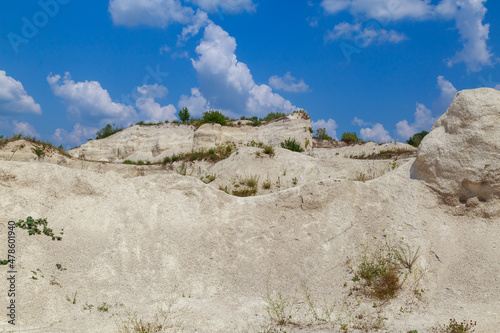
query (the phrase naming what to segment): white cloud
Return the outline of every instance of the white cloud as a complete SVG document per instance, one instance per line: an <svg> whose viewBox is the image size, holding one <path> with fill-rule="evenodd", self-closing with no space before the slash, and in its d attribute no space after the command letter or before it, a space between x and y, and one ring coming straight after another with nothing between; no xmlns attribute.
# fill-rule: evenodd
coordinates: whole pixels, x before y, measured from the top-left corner
<svg viewBox="0 0 500 333"><path fill-rule="evenodd" d="M165 54L171 52L171 48L167 45L162 45L164 46L161 46L159 50L160 54Z"/></svg>
<svg viewBox="0 0 500 333"><path fill-rule="evenodd" d="M250 92L250 97L247 103L247 110L254 113L261 114L277 111L285 111L287 114L298 108L290 103L292 102L285 99L278 94L272 92L272 88L267 85L264 84L260 85L255 85Z"/></svg>
<svg viewBox="0 0 500 333"><path fill-rule="evenodd" d="M194 16L193 16L191 24L187 26L182 29L181 35L178 36L178 45L187 40L191 37L197 35L200 29L206 26L210 21L206 12L199 10L198 10Z"/></svg>
<svg viewBox="0 0 500 333"><path fill-rule="evenodd" d="M267 112L286 111L292 111L296 108L291 103L272 91L271 87L264 85L257 85L254 81L249 69L245 63L238 61L235 53L237 45L235 39L219 26L211 22L204 30L204 36L197 48L198 60L192 59L192 64L198 74L200 85L200 90L213 107L228 110L236 114L263 114Z"/></svg>
<svg viewBox="0 0 500 333"><path fill-rule="evenodd" d="M155 98L164 98L168 92L167 88L157 84L153 85L145 85L137 88L138 98L136 101L137 108L140 112L139 117L147 122L162 122L166 120L170 121L177 120L175 114L177 111L174 105L170 105L162 107L155 100Z"/></svg>
<svg viewBox="0 0 500 333"><path fill-rule="evenodd" d="M375 19L380 21L395 20L399 20L407 18L414 19L423 19L431 16L433 8L428 0L352 0L323 0L321 5L327 14L335 14L342 11L347 10L352 14L356 16L362 16Z"/></svg>
<svg viewBox="0 0 500 333"><path fill-rule="evenodd" d="M136 112L134 108L120 103L113 102L107 90L102 88L99 82L93 81L76 82L72 80L69 73L65 73L61 83L61 77L57 75L47 77L47 80L56 96L62 98L67 107L69 112L79 118L83 116L88 116L101 119L107 122L117 122L123 124L130 121L136 117Z"/></svg>
<svg viewBox="0 0 500 333"><path fill-rule="evenodd" d="M191 116L199 117L206 111L210 110L210 105L206 99L202 95L198 88L191 88L191 96L183 95L181 96L179 101L178 106L181 109L185 107L187 108Z"/></svg>
<svg viewBox="0 0 500 333"><path fill-rule="evenodd" d="M276 90L280 90L288 92L305 92L309 90L309 86L305 83L303 79L298 80L292 76L290 72L287 72L283 77L273 76L269 79L269 85Z"/></svg>
<svg viewBox="0 0 500 333"><path fill-rule="evenodd" d="M56 129L52 136L52 140L57 144L63 144L65 147L70 145L75 146L79 145L85 142L89 139L94 139L99 128L83 126L80 123L75 124L72 132L69 132L64 129L60 128Z"/></svg>
<svg viewBox="0 0 500 333"><path fill-rule="evenodd" d="M145 25L165 28L167 26L174 23L188 24L195 11L192 8L183 6L179 0L110 0L109 9L113 22L117 25L132 26Z"/></svg>
<svg viewBox="0 0 500 333"><path fill-rule="evenodd" d="M36 103L32 97L28 95L23 86L22 83L6 75L6 71L0 70L0 113L28 113L41 114L42 112L40 105Z"/></svg>
<svg viewBox="0 0 500 333"><path fill-rule="evenodd" d="M325 41L334 41L340 39L354 40L361 47L366 47L373 43L380 44L390 43L395 44L399 43L407 39L406 35L393 30L380 29L380 27L370 26L362 27L361 24L352 24L344 22L337 25L330 31L328 31L325 37Z"/></svg>
<svg viewBox="0 0 500 333"><path fill-rule="evenodd" d="M362 128L360 131L360 135L362 139L367 141L369 140L377 142L392 142L393 140L389 134L389 132L384 128L382 124L378 123L371 128Z"/></svg>
<svg viewBox="0 0 500 333"><path fill-rule="evenodd" d="M251 12L255 11L256 7L252 0L188 0L198 6L204 10L211 12L215 12L221 10L227 13L238 13L244 11Z"/></svg>
<svg viewBox="0 0 500 333"><path fill-rule="evenodd" d="M438 79L438 86L441 92L440 97L434 103L433 107L435 112L444 113L450 105L454 98L457 92L457 90L450 81L446 80L443 76L438 76L437 81Z"/></svg>
<svg viewBox="0 0 500 333"><path fill-rule="evenodd" d="M324 119L320 119L316 121L311 121L311 127L315 130L319 129L320 128L325 128L328 135L335 139L337 139L337 135L336 130L338 127L337 123L332 119L331 118L326 121Z"/></svg>
<svg viewBox="0 0 500 333"><path fill-rule="evenodd" d="M18 134L23 134L24 136L39 137L41 136L37 133L37 132L33 126L26 122L21 122L13 121L13 133Z"/></svg>
<svg viewBox="0 0 500 333"><path fill-rule="evenodd" d="M484 4L487 0L442 0L435 4L428 0L323 0L321 5L327 14L334 14L344 11L348 11L353 15L355 22L364 21L371 19L376 19L377 29L370 31L358 24L350 24L345 22L337 25L333 30L327 33L326 40L335 40L341 38L352 39L353 32L357 32L357 37L367 41L365 46L369 45L375 37L379 38L378 42L395 42L403 40L405 36L392 30L388 31L382 28L393 22L406 19L425 21L438 19L443 20L449 20L454 19L464 48L448 61L448 65L452 66L459 63L465 63L469 71L480 71L482 67L491 65L493 56L486 43L489 38L489 24L483 23L487 10Z"/></svg>
<svg viewBox="0 0 500 333"><path fill-rule="evenodd" d="M357 117L355 117L352 122L353 125L356 125L361 127L365 126L369 126L371 124L369 123L368 123L361 119Z"/></svg>
<svg viewBox="0 0 500 333"><path fill-rule="evenodd" d="M429 131L432 127L437 119L432 116L432 112L421 103L417 103L416 111L414 114L414 122L410 125L407 120L400 121L396 125L396 130L399 137L406 140L415 134L424 130Z"/></svg>
<svg viewBox="0 0 500 333"><path fill-rule="evenodd" d="M483 4L487 0L467 0L459 1L457 0L458 10L455 16L456 25L461 36L464 46L463 50L459 52L448 62L449 66L463 62L466 64L468 70L476 72L480 70L483 66L487 66L492 64L491 60L493 55L489 51L486 43L489 38L489 24L482 24L487 10Z"/></svg>

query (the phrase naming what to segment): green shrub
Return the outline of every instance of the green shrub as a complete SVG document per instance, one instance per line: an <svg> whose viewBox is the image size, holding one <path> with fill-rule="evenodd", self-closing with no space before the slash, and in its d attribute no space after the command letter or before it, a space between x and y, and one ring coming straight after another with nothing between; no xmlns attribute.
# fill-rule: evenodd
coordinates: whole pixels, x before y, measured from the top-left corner
<svg viewBox="0 0 500 333"><path fill-rule="evenodd" d="M304 150L295 138L289 138L282 142L281 143L281 147L295 152L303 152Z"/></svg>
<svg viewBox="0 0 500 333"><path fill-rule="evenodd" d="M274 113L275 112L272 112L267 115L267 116L263 118L263 121L269 121L283 117L287 115L286 113L282 113L278 112Z"/></svg>
<svg viewBox="0 0 500 333"><path fill-rule="evenodd" d="M328 136L325 128L320 128L316 130L316 134L315 138L325 140L333 140L332 137Z"/></svg>
<svg viewBox="0 0 500 333"><path fill-rule="evenodd" d="M231 191L234 196L243 197L247 197L255 195L257 192L257 188L242 188L244 189L235 190Z"/></svg>
<svg viewBox="0 0 500 333"><path fill-rule="evenodd" d="M48 223L46 218L34 220L31 216L28 216L26 221L20 219L15 225L20 228L28 231L29 236L43 233L44 234L52 238L52 240L58 240L58 241L62 240L62 236L57 236L53 233L53 229L47 227ZM43 227L43 230L39 229L39 227ZM63 234L62 230L59 234Z"/></svg>
<svg viewBox="0 0 500 333"><path fill-rule="evenodd" d="M413 136L406 141L409 145L411 145L415 147L419 147L420 144L424 137L428 134L430 134L426 131L422 131L422 132L414 134Z"/></svg>
<svg viewBox="0 0 500 333"><path fill-rule="evenodd" d="M181 110L180 109L178 113L180 120L184 123L189 122L190 118L190 114L187 108L185 107Z"/></svg>
<svg viewBox="0 0 500 333"><path fill-rule="evenodd" d="M342 134L341 141L348 143L358 143L362 140L360 140L355 132L345 132Z"/></svg>
<svg viewBox="0 0 500 333"><path fill-rule="evenodd" d="M227 119L220 111L212 110L204 113L203 112L203 117L202 119L203 123L211 123L215 124L216 123L226 127L227 123Z"/></svg>
<svg viewBox="0 0 500 333"><path fill-rule="evenodd" d="M123 130L123 128L115 127L115 123L111 124L108 123L108 124L103 127L103 128L96 132L97 137L95 138L98 139L102 139L110 136L114 134Z"/></svg>
<svg viewBox="0 0 500 333"><path fill-rule="evenodd" d="M129 164L132 165L137 163L135 162L130 160L127 160L123 161L123 164Z"/></svg>

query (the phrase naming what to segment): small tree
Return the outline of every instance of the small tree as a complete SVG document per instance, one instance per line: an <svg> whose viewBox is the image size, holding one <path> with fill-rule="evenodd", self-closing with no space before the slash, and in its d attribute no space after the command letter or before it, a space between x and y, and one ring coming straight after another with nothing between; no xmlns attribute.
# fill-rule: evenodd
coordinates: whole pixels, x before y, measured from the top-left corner
<svg viewBox="0 0 500 333"><path fill-rule="evenodd" d="M316 134L315 138L325 140L333 140L332 137L328 136L325 128L320 128L316 130Z"/></svg>
<svg viewBox="0 0 500 333"><path fill-rule="evenodd" d="M122 130L123 130L123 128L115 127L115 123L111 124L108 123L108 124L103 127L103 128L96 132L97 137L95 138L98 139L102 139L110 136Z"/></svg>
<svg viewBox="0 0 500 333"><path fill-rule="evenodd" d="M407 143L415 147L419 147L420 144L424 137L428 134L430 134L426 131L424 131L415 134L407 140Z"/></svg>
<svg viewBox="0 0 500 333"><path fill-rule="evenodd" d="M342 134L341 141L348 143L359 143L360 141L360 140L355 132L345 132Z"/></svg>
<svg viewBox="0 0 500 333"><path fill-rule="evenodd" d="M227 118L219 111L213 110L202 113L204 114L202 119L203 123L217 123L223 126L226 126L227 122Z"/></svg>
<svg viewBox="0 0 500 333"><path fill-rule="evenodd" d="M184 123L188 122L190 119L190 114L187 108L185 107L181 110L179 110L178 114L181 121Z"/></svg>

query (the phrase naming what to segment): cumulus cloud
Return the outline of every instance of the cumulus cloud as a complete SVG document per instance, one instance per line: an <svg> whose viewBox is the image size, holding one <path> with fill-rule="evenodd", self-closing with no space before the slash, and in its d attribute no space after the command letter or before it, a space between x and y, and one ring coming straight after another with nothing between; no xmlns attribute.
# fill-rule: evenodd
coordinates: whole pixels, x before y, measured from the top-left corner
<svg viewBox="0 0 500 333"><path fill-rule="evenodd" d="M380 44L390 43L395 44L399 43L407 39L406 35L393 30L380 29L379 25L377 27L368 25L364 27L359 24L352 24L344 22L337 25L330 31L328 31L325 37L325 41L334 41L340 39L355 40L362 47L366 47L373 43Z"/></svg>
<svg viewBox="0 0 500 333"><path fill-rule="evenodd" d="M0 113L28 113L41 114L42 112L40 105L36 103L32 97L28 95L23 86L22 83L6 75L6 71L0 70Z"/></svg>
<svg viewBox="0 0 500 333"><path fill-rule="evenodd" d="M115 25L133 26L144 25L164 28L173 23L177 23L186 24L190 22L191 18L194 14L193 8L183 6L179 0L111 0L109 4L109 11Z"/></svg>
<svg viewBox="0 0 500 333"><path fill-rule="evenodd" d="M396 124L396 130L399 137L406 140L415 134L424 130L429 131L435 123L437 119L432 116L432 112L421 103L417 103L416 111L414 114L414 122L410 124L407 120L401 121Z"/></svg>
<svg viewBox="0 0 500 333"><path fill-rule="evenodd" d="M288 92L305 92L309 90L309 86L305 83L303 79L298 80L290 74L292 72L288 72L282 77L276 76L272 76L269 80L269 85L276 90L280 90Z"/></svg>
<svg viewBox="0 0 500 333"><path fill-rule="evenodd" d="M326 129L326 133L331 137L335 139L337 139L337 135L336 130L338 127L337 123L332 119L331 118L327 120L322 119L315 121L311 121L311 127L315 130L319 129L320 128L324 128Z"/></svg>
<svg viewBox="0 0 500 333"><path fill-rule="evenodd" d="M326 14L336 14L343 11L349 11L354 17L355 21L371 19L377 20L378 30L362 28L359 24L351 24L346 22L339 24L332 30L327 33L326 40L335 40L341 38L352 39L352 35L356 32L356 37L367 41L366 46L379 39L378 43L400 41L406 39L405 36L392 30L388 31L380 28L392 22L406 19L424 21L437 19L450 20L454 19L464 48L455 54L448 62L449 67L459 63L465 63L469 71L479 71L485 66L491 65L493 56L486 45L489 37L489 24L483 23L487 10L484 4L487 0L442 0L435 4L428 0L323 0L321 4Z"/></svg>
<svg viewBox="0 0 500 333"><path fill-rule="evenodd" d="M487 66L492 64L492 55L488 49L487 44L489 37L489 24L483 24L487 10L483 3L487 0L465 0L463 1L457 1L458 9L455 16L456 25L459 31L463 45L463 50L459 51L448 63L449 67L462 62L466 64L468 70L476 72L482 69L483 66Z"/></svg>
<svg viewBox="0 0 500 333"><path fill-rule="evenodd" d="M52 137L52 141L57 144L62 144L66 147L73 146L77 146L85 142L89 139L96 137L96 133L99 129L99 128L83 126L78 123L74 125L73 131L69 132L64 129L60 128L56 129Z"/></svg>
<svg viewBox="0 0 500 333"><path fill-rule="evenodd" d="M370 125L370 124L364 121L364 120L357 117L355 117L352 122L353 125L356 125L361 127Z"/></svg>
<svg viewBox="0 0 500 333"><path fill-rule="evenodd" d="M170 121L177 120L175 114L177 111L174 105L170 105L162 107L159 103L155 102L155 98L162 98L166 96L168 92L167 88L157 84L152 85L144 85L137 88L137 93L138 97L136 101L136 107L140 112L139 117L147 122L162 122L166 120Z"/></svg>
<svg viewBox="0 0 500 333"><path fill-rule="evenodd" d="M205 99L201 93L198 88L191 88L191 96L183 95L181 96L179 101L178 106L181 109L185 107L189 110L191 116L199 117L206 111L210 110L210 103Z"/></svg>
<svg viewBox="0 0 500 333"><path fill-rule="evenodd" d="M393 20L399 20L407 18L416 19L423 19L432 16L433 7L428 0L400 0L396 1L392 0L323 0L321 5L327 14L336 14L347 9L352 14L356 16L362 16L379 20L384 21L389 18Z"/></svg>
<svg viewBox="0 0 500 333"><path fill-rule="evenodd" d="M198 34L199 30L206 26L210 21L206 12L199 10L198 10L194 16L193 16L191 24L187 26L182 29L181 35L178 36L178 45L182 44L182 42L183 42L189 39L189 38Z"/></svg>
<svg viewBox="0 0 500 333"><path fill-rule="evenodd" d="M443 75L437 78L439 90L441 91L439 99L434 102L433 108L435 112L444 113L450 105L454 98L457 92L457 90L450 81L446 80Z"/></svg>
<svg viewBox="0 0 500 333"><path fill-rule="evenodd" d="M72 80L70 74L66 73L62 79L60 75L48 75L47 80L55 96L61 97L69 112L79 118L87 116L100 119L107 122L116 122L124 124L136 117L136 112L134 108L120 103L113 102L107 90L102 88L99 82L93 81L76 82Z"/></svg>
<svg viewBox="0 0 500 333"><path fill-rule="evenodd" d="M362 128L360 131L360 135L363 140L367 141L369 140L377 142L389 142L393 141L393 140L389 134L389 132L385 129L383 125L379 123L377 123L372 127Z"/></svg>
<svg viewBox="0 0 500 333"><path fill-rule="evenodd" d="M255 83L248 67L245 63L238 61L235 53L237 44L235 39L219 26L211 22L205 28L203 37L196 49L199 59L192 59L193 66L197 72L200 83L200 91L208 100L212 106L226 110L230 110L236 114L250 113L255 114L263 114L267 112L285 111L290 112L296 108L291 103L272 91L271 87L264 84L259 85Z"/></svg>
<svg viewBox="0 0 500 333"><path fill-rule="evenodd" d="M252 0L188 0L198 6L204 10L211 12L215 12L219 10L228 13L237 13L245 11L250 12L255 11L256 7Z"/></svg>
<svg viewBox="0 0 500 333"><path fill-rule="evenodd" d="M13 121L13 133L20 134L18 133L25 135L23 136L39 137L41 137L40 136L33 126L26 122L21 122Z"/></svg>

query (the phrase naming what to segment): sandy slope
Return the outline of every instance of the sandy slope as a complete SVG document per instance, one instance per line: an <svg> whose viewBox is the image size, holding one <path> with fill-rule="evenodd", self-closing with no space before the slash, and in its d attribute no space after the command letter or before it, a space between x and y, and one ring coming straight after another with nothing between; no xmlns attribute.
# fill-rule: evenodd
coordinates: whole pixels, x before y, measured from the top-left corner
<svg viewBox="0 0 500 333"><path fill-rule="evenodd" d="M6 221L28 216L48 218L49 224L56 232L64 228L63 240L59 242L40 236L29 236L20 229L17 234L19 327L40 332L117 332L116 322L128 309L145 318L150 318L158 305L164 305L174 295L181 296L177 306L191 306L191 311L182 312L185 332L256 332L269 322L263 297L268 283L271 290L290 294L305 280L316 297L336 305L332 325L305 328L311 331L340 331L339 319L352 325L360 312L366 321L380 311L387 332L405 332L413 328L423 333L436 323L446 323L450 318L478 320L478 332L493 332L500 324L500 290L498 281L500 261L498 218L478 218L471 214L458 216L421 182L410 178L411 161L387 175L365 183L330 179L310 183L273 194L248 198L232 197L194 178L175 175L153 175L127 179L111 174L101 174L44 163L29 163L0 161L0 244L6 244ZM419 302L409 291L379 308L372 308L373 301L348 295L352 277L346 264L347 259L355 260L362 251L361 243L372 243L372 236L381 234L382 230L422 247L418 266L426 272L421 284L423 299ZM86 304L100 305L104 302L115 305L107 312L83 310ZM58 271L55 264L60 264L68 270ZM6 290L6 281L2 279L1 290ZM177 283L179 288L173 293L171 287ZM0 329L9 329L4 320ZM71 300L76 291L76 305Z"/></svg>

